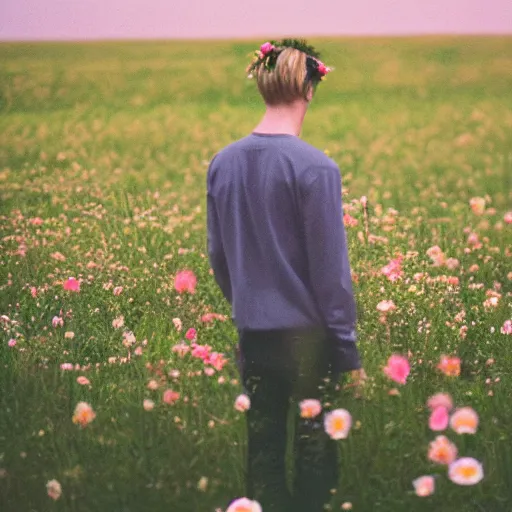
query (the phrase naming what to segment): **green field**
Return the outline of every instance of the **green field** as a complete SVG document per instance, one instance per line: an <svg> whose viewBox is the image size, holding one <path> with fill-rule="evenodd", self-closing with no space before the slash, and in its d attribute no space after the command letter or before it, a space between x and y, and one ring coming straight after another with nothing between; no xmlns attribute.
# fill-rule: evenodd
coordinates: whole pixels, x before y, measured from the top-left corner
<svg viewBox="0 0 512 512"><path fill-rule="evenodd" d="M245 418L232 407L241 389L233 356L237 332L229 320L201 321L205 313L231 314L214 282L206 255L205 180L209 159L225 145L249 133L264 111L255 85L243 73L258 42L161 42L0 44L0 511L5 512L67 511L74 512L213 512L244 493ZM330 154L341 168L346 210L358 223L347 229L359 316L359 344L370 379L361 399L347 389L340 391L337 404L349 410L357 423L346 440L340 440L341 477L331 510L349 502L355 512L512 512L512 336L500 332L506 320L512 319L512 226L504 215L512 209L512 37L430 38L314 40L326 63L336 68L320 86L306 119L302 138ZM457 406L472 406L481 418L477 434L458 435L449 429L444 433L457 444L461 456L472 456L483 463L485 478L475 486L457 486L448 479L446 467L428 461L428 445L439 433L428 430L427 398L438 391L450 392ZM197 329L197 340L231 359L221 371L206 376L201 360L171 351L190 327ZM410 357L411 373L405 386L390 382L381 370L393 352ZM196 294L177 294L173 277L181 269L191 269L197 276ZM411 480L425 474L439 474L433 496L416 497ZM448 378L436 368L442 353L462 358L461 376ZM97 417L83 429L71 421L79 401L90 403ZM380 269L401 253L403 277L392 283ZM382 300L393 300L397 307L384 325L375 306ZM452 264L435 266L426 250L438 245ZM46 493L46 483L54 478L62 484L62 496L54 502ZM485 211L478 215L469 206L471 197L485 198ZM79 294L62 289L70 275L81 281ZM166 388L181 394L172 406L161 401ZM368 196L368 223L358 199ZM143 409L145 398L156 402L153 411ZM122 332L132 331L136 341L129 344ZM123 316L124 326L115 328L112 321ZM63 326L52 326L53 317L62 317ZM150 380L157 380L158 390L147 389ZM91 384L79 385L79 376L85 376ZM61 370L63 362L80 369ZM181 318L181 332L172 322Z"/></svg>

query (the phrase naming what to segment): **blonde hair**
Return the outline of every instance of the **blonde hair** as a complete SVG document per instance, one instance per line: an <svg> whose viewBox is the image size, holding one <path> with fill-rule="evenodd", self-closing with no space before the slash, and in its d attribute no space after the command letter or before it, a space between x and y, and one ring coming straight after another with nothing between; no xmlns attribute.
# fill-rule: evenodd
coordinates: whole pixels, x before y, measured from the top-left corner
<svg viewBox="0 0 512 512"><path fill-rule="evenodd" d="M294 48L286 48L278 54L275 68L269 71L263 66L259 66L256 72L256 77L258 88L266 104L271 105L283 104L288 104L298 99L306 99L308 89L310 82L306 81L307 71L306 62L307 56L305 53Z"/></svg>

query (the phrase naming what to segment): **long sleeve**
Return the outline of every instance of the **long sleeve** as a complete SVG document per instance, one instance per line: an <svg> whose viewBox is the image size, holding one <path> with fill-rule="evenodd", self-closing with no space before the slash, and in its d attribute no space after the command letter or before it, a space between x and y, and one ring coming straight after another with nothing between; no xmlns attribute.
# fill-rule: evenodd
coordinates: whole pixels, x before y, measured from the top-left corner
<svg viewBox="0 0 512 512"><path fill-rule="evenodd" d="M209 259L211 267L214 273L214 277L224 296L229 303L232 304L232 295L231 282L222 241L218 215L213 197L208 191L207 198L207 242Z"/></svg>
<svg viewBox="0 0 512 512"><path fill-rule="evenodd" d="M344 372L360 368L361 364L358 350L356 346L356 308L353 294L346 236L343 219L341 192L341 179L338 169L334 167L311 168L307 175L308 179L303 190L303 215L309 273L314 295L327 328L336 340L336 370Z"/></svg>

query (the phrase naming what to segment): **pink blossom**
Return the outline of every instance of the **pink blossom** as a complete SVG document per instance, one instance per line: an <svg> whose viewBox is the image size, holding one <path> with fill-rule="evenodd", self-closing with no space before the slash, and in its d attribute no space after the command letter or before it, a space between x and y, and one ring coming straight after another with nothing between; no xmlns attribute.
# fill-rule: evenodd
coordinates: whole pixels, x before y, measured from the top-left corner
<svg viewBox="0 0 512 512"><path fill-rule="evenodd" d="M353 227L357 225L358 224L358 220L351 216L350 214L346 213L343 216L343 221L345 226L348 227Z"/></svg>
<svg viewBox="0 0 512 512"><path fill-rule="evenodd" d="M197 278L193 272L189 270L184 270L176 273L174 284L175 290L179 293L187 292L194 295L197 282Z"/></svg>
<svg viewBox="0 0 512 512"><path fill-rule="evenodd" d="M17 342L14 338L10 338L8 342L8 346L12 348L16 346Z"/></svg>
<svg viewBox="0 0 512 512"><path fill-rule="evenodd" d="M459 357L450 357L445 355L441 355L440 362L436 367L447 376L460 376L460 366L461 362Z"/></svg>
<svg viewBox="0 0 512 512"><path fill-rule="evenodd" d="M114 288L113 291L114 296L118 296L122 293L123 289L123 287L122 286L118 286Z"/></svg>
<svg viewBox="0 0 512 512"><path fill-rule="evenodd" d="M504 213L504 218L503 218L505 223L508 224L512 224L512 211L511 211Z"/></svg>
<svg viewBox="0 0 512 512"><path fill-rule="evenodd" d="M63 284L64 290L78 292L80 291L80 282L73 277L71 277Z"/></svg>
<svg viewBox="0 0 512 512"><path fill-rule="evenodd" d="M235 406L234 404L235 409L241 412L247 411L250 407L251 403L250 398L245 394L241 394L236 398L235 402Z"/></svg>
<svg viewBox="0 0 512 512"><path fill-rule="evenodd" d="M205 367L203 371L205 375L209 376L210 377L214 375L215 373L215 369L211 367Z"/></svg>
<svg viewBox="0 0 512 512"><path fill-rule="evenodd" d="M37 295L37 288L35 287L31 287L30 292L31 290L31 295L34 299Z"/></svg>
<svg viewBox="0 0 512 512"><path fill-rule="evenodd" d="M415 489L416 496L424 497L433 494L435 487L435 480L433 476L427 475L428 476L423 476L416 479L412 482Z"/></svg>
<svg viewBox="0 0 512 512"><path fill-rule="evenodd" d="M58 316L54 316L52 320L52 325L55 329L56 328L59 326L63 326L64 322L62 318Z"/></svg>
<svg viewBox="0 0 512 512"><path fill-rule="evenodd" d="M392 354L388 360L387 366L383 370L386 376L387 376L392 380L396 382L401 384L405 384L408 376L410 372L410 366L408 360L403 356L396 354Z"/></svg>
<svg viewBox="0 0 512 512"><path fill-rule="evenodd" d="M318 62L318 72L323 76L327 74L330 70L323 62L319 61Z"/></svg>
<svg viewBox="0 0 512 512"><path fill-rule="evenodd" d="M89 379L84 376L80 376L76 378L78 384L83 385L90 385L90 383Z"/></svg>
<svg viewBox="0 0 512 512"><path fill-rule="evenodd" d="M218 320L225 321L227 318L227 316L216 313L207 313L201 316L201 322L207 323L212 322L212 321L217 319Z"/></svg>
<svg viewBox="0 0 512 512"><path fill-rule="evenodd" d="M512 320L506 320L500 330L502 334L504 334L508 335L512 334Z"/></svg>
<svg viewBox="0 0 512 512"><path fill-rule="evenodd" d="M61 370L68 371L75 369L72 363L62 363L60 366Z"/></svg>
<svg viewBox="0 0 512 512"><path fill-rule="evenodd" d="M189 328L186 333L185 336L189 341L196 339L197 335L197 333L196 329L192 328Z"/></svg>
<svg viewBox="0 0 512 512"><path fill-rule="evenodd" d="M394 259L393 259L385 266L381 268L381 272L391 281L393 282L401 278L403 274L402 268L401 267L401 263L403 258L404 257L400 256Z"/></svg>
<svg viewBox="0 0 512 512"><path fill-rule="evenodd" d="M171 389L168 389L164 391L162 398L163 402L169 405L171 405L175 403L180 397L180 393L176 392Z"/></svg>
<svg viewBox="0 0 512 512"><path fill-rule="evenodd" d="M260 51L263 55L264 56L266 55L275 49L274 45L272 43L268 42L265 43L260 46Z"/></svg>
<svg viewBox="0 0 512 512"><path fill-rule="evenodd" d="M439 407L443 407L450 411L453 407L453 403L452 399L450 395L446 393L437 393L429 398L427 404L428 408L432 411Z"/></svg>
<svg viewBox="0 0 512 512"><path fill-rule="evenodd" d="M376 309L377 307L377 310L383 313L387 313L396 309L396 306L392 300L385 300L378 303Z"/></svg>
<svg viewBox="0 0 512 512"><path fill-rule="evenodd" d="M211 350L211 346L207 345L205 345L193 344L193 346L191 354L192 356L203 360L203 361L207 360L210 355Z"/></svg>
<svg viewBox="0 0 512 512"><path fill-rule="evenodd" d="M43 219L39 217L36 217L29 220L30 224L37 226L39 226L43 224Z"/></svg>
<svg viewBox="0 0 512 512"><path fill-rule="evenodd" d="M190 351L190 347L186 344L184 343L180 343L175 345L171 348L172 352L177 353L179 357L184 357L184 355Z"/></svg>
<svg viewBox="0 0 512 512"><path fill-rule="evenodd" d="M209 356L205 362L205 363L209 364L214 367L217 371L221 371L228 361L228 359L224 357L225 356L221 353L216 352L212 352Z"/></svg>
<svg viewBox="0 0 512 512"><path fill-rule="evenodd" d="M449 423L449 414L447 408L442 406L437 406L431 413L429 420L429 428L434 431L442 431L446 429Z"/></svg>

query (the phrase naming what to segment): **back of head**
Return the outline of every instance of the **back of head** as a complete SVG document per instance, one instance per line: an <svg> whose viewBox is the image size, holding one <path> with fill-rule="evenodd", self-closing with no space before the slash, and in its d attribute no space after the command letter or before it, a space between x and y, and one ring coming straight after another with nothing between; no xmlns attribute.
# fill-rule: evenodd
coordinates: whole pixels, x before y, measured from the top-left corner
<svg viewBox="0 0 512 512"><path fill-rule="evenodd" d="M307 100L308 91L315 88L330 70L320 61L318 52L304 41L286 39L280 42L275 41L264 43L256 53L253 62L247 69L250 78L255 76L258 88L266 104L270 105L289 104L299 99Z"/></svg>

